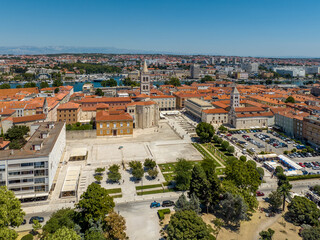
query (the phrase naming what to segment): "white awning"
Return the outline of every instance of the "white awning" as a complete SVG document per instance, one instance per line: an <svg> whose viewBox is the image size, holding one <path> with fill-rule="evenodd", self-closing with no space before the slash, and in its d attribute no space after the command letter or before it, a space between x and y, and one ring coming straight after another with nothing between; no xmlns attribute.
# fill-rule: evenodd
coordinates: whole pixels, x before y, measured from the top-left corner
<svg viewBox="0 0 320 240"><path fill-rule="evenodd" d="M67 170L66 176L65 178L61 192L72 192L72 191L76 192L78 184L79 176L80 176L81 166L69 166Z"/></svg>
<svg viewBox="0 0 320 240"><path fill-rule="evenodd" d="M70 157L74 157L85 156L87 155L87 148L73 148L71 152Z"/></svg>

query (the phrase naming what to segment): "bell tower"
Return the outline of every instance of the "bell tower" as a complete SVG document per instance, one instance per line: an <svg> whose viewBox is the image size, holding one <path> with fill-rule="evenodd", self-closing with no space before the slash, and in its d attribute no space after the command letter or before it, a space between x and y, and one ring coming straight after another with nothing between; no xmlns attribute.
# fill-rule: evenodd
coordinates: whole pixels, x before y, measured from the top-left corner
<svg viewBox="0 0 320 240"><path fill-rule="evenodd" d="M140 75L140 93L143 94L150 95L150 75L148 71L146 60L144 62L143 69Z"/></svg>

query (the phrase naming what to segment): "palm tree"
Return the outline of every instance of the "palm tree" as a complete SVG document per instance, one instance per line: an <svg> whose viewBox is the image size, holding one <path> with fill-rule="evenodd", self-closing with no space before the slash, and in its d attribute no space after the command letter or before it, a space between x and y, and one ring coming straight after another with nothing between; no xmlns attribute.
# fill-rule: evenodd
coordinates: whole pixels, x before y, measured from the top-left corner
<svg viewBox="0 0 320 240"><path fill-rule="evenodd" d="M283 212L285 208L285 204L286 198L290 198L290 190L292 189L292 185L288 183L285 183L278 187L277 191L279 191L283 197L283 210L282 208Z"/></svg>

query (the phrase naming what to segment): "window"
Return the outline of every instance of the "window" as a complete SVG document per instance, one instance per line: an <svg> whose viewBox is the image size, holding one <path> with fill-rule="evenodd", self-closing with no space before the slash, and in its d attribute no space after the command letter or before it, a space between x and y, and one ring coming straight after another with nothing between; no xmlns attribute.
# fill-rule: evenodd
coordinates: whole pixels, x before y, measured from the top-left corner
<svg viewBox="0 0 320 240"><path fill-rule="evenodd" d="M130 122L127 122L127 127L131 126L130 125Z"/></svg>
<svg viewBox="0 0 320 240"><path fill-rule="evenodd" d="M130 129L127 129L127 133L130 133Z"/></svg>
<svg viewBox="0 0 320 240"><path fill-rule="evenodd" d="M103 133L102 129L101 131L100 129L100 135L104 134Z"/></svg>
<svg viewBox="0 0 320 240"><path fill-rule="evenodd" d="M121 135L123 132L122 128L120 131Z"/></svg>
<svg viewBox="0 0 320 240"><path fill-rule="evenodd" d="M103 123L100 123L100 128L103 128Z"/></svg>
<svg viewBox="0 0 320 240"><path fill-rule="evenodd" d="M29 182L33 182L33 178L29 178L27 179L23 179L22 182L25 183Z"/></svg>
<svg viewBox="0 0 320 240"><path fill-rule="evenodd" d="M120 127L123 127L123 123L121 121L120 123Z"/></svg>
<svg viewBox="0 0 320 240"><path fill-rule="evenodd" d="M35 178L34 181L35 184L44 183L45 183L45 178Z"/></svg>
<svg viewBox="0 0 320 240"><path fill-rule="evenodd" d="M45 166L45 162L35 162L34 164L34 168L44 168Z"/></svg>
<svg viewBox="0 0 320 240"><path fill-rule="evenodd" d="M11 168L19 168L20 166L20 164L9 164L8 167Z"/></svg>
<svg viewBox="0 0 320 240"><path fill-rule="evenodd" d="M6 185L6 181L0 181L0 186L5 186Z"/></svg>
<svg viewBox="0 0 320 240"><path fill-rule="evenodd" d="M113 127L116 128L116 123L113 123Z"/></svg>
<svg viewBox="0 0 320 240"><path fill-rule="evenodd" d="M9 176L15 176L20 175L20 172L9 172Z"/></svg>
<svg viewBox="0 0 320 240"><path fill-rule="evenodd" d="M33 174L33 171L31 170L29 171L23 171L22 170L21 175L26 175Z"/></svg>
<svg viewBox="0 0 320 240"><path fill-rule="evenodd" d="M5 165L0 165L0 172L4 172L5 170Z"/></svg>
<svg viewBox="0 0 320 240"><path fill-rule="evenodd" d="M21 163L21 167L29 167L34 165L34 163Z"/></svg>
<svg viewBox="0 0 320 240"><path fill-rule="evenodd" d="M43 185L41 186L35 186L35 192L44 192L45 190L45 186Z"/></svg>
<svg viewBox="0 0 320 240"><path fill-rule="evenodd" d="M10 188L11 191L20 191L21 190L20 187L18 188Z"/></svg>
<svg viewBox="0 0 320 240"><path fill-rule="evenodd" d="M110 134L110 130L107 130L107 134Z"/></svg>
<svg viewBox="0 0 320 240"><path fill-rule="evenodd" d="M34 176L45 176L45 172L46 174L45 170L37 170L34 172Z"/></svg>
<svg viewBox="0 0 320 240"><path fill-rule="evenodd" d="M28 191L33 190L33 189L32 185L31 187L22 187L22 191Z"/></svg>
<svg viewBox="0 0 320 240"><path fill-rule="evenodd" d="M16 180L9 180L9 184L15 184L20 183L20 179Z"/></svg>
<svg viewBox="0 0 320 240"><path fill-rule="evenodd" d="M108 124L107 122L107 128L111 127L110 126L109 122Z"/></svg>

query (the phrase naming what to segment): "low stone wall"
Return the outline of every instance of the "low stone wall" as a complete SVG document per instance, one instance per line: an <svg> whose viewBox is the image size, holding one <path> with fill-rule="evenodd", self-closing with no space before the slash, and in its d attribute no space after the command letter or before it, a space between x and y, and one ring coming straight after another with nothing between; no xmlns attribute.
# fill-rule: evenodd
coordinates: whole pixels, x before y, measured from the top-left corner
<svg viewBox="0 0 320 240"><path fill-rule="evenodd" d="M96 138L96 130L73 130L69 131L66 131L66 139L68 140L77 139L92 138Z"/></svg>

